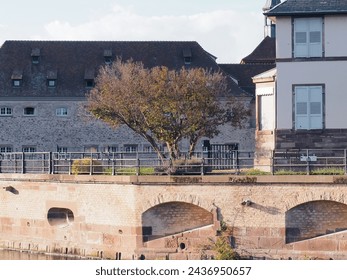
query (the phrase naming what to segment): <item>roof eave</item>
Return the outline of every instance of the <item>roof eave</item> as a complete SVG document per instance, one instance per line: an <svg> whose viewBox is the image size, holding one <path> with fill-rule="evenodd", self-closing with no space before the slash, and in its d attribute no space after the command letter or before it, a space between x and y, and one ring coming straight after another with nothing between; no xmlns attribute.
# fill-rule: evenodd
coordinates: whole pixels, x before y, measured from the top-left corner
<svg viewBox="0 0 347 280"><path fill-rule="evenodd" d="M265 16L271 17L290 16L303 16L322 15L336 15L347 14L347 11L345 10L343 11L308 11L282 12L272 12L264 13Z"/></svg>

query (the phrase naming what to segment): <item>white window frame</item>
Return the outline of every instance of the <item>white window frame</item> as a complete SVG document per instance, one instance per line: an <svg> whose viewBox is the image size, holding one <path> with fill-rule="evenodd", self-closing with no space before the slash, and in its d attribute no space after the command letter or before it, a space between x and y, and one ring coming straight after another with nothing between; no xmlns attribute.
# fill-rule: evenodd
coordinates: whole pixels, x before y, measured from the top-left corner
<svg viewBox="0 0 347 280"><path fill-rule="evenodd" d="M294 18L293 25L294 30L293 33L293 54L295 58L304 58L319 57L323 57L323 17L314 17L312 18Z"/></svg>
<svg viewBox="0 0 347 280"><path fill-rule="evenodd" d="M60 153L67 153L68 152L68 148L67 147L59 146L57 148L57 152Z"/></svg>
<svg viewBox="0 0 347 280"><path fill-rule="evenodd" d="M12 109L11 107L3 106L4 107L0 107L0 116L12 116Z"/></svg>
<svg viewBox="0 0 347 280"><path fill-rule="evenodd" d="M303 129L305 130L320 129L324 129L324 111L325 107L324 102L325 102L324 95L324 85L295 85L293 90L294 96L293 100L294 108L293 116L294 122L294 128L297 130Z"/></svg>
<svg viewBox="0 0 347 280"><path fill-rule="evenodd" d="M134 144L128 144L124 145L124 152L129 153L136 153L138 150L138 145Z"/></svg>
<svg viewBox="0 0 347 280"><path fill-rule="evenodd" d="M10 146L0 146L0 153L11 153L13 152L13 148Z"/></svg>
<svg viewBox="0 0 347 280"><path fill-rule="evenodd" d="M56 116L63 117L68 116L68 108L66 107L58 107L60 108L56 108Z"/></svg>
<svg viewBox="0 0 347 280"><path fill-rule="evenodd" d="M32 153L36 152L36 147L34 146L23 146L22 151L25 153Z"/></svg>

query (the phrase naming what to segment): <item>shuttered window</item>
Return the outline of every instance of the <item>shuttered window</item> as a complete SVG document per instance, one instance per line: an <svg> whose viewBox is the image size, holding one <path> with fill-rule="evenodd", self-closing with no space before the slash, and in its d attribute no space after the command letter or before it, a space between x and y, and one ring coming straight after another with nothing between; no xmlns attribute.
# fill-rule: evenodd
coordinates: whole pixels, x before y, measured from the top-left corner
<svg viewBox="0 0 347 280"><path fill-rule="evenodd" d="M321 57L323 56L323 45L322 41L323 23L323 18L295 18L294 21L294 57L300 58Z"/></svg>
<svg viewBox="0 0 347 280"><path fill-rule="evenodd" d="M296 86L294 91L295 97L295 129L323 129L323 110L324 106L323 101L323 86Z"/></svg>

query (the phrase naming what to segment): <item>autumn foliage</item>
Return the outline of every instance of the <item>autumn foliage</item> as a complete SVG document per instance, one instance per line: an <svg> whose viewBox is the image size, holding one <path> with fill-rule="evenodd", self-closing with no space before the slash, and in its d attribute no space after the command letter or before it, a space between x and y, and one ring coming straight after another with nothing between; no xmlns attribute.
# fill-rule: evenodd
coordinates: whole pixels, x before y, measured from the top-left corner
<svg viewBox="0 0 347 280"><path fill-rule="evenodd" d="M162 159L165 157L158 144L165 143L171 159L177 159L179 152L178 144L183 139L188 139L190 144L190 154L194 151L197 141L202 137L213 137L219 133L218 126L230 122L234 125L240 125L247 116L248 111L232 99L228 89L228 82L226 77L222 74L199 68L181 69L180 71L170 70L165 67L157 67L150 69L145 68L142 63L130 61L124 62L118 59L111 65L102 67L99 72L95 86L90 92L88 98L88 110L97 118L114 127L125 125L138 134L145 138L152 146ZM227 102L220 102L221 97Z"/></svg>

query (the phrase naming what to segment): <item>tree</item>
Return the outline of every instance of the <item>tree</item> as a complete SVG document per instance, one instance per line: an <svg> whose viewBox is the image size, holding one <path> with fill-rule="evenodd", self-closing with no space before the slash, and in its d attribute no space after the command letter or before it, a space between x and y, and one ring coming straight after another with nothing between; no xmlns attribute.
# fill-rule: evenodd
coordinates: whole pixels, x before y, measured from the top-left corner
<svg viewBox="0 0 347 280"><path fill-rule="evenodd" d="M247 116L249 111L233 100L228 90L227 78L221 73L214 72L200 68L182 69L178 71L170 70L166 67L155 67L151 69L145 69L142 63L130 61L124 62L118 59L111 65L102 67L97 77L95 87L89 92L87 109L97 118L114 127L125 125L148 141L163 161L165 156L159 147L158 143L166 143L171 159L177 159L179 152L178 144L183 139L188 139L190 144L190 155L194 151L196 144L201 137L213 137L219 133L218 126L230 122L235 125L240 125ZM228 98L227 105L220 102L220 97Z"/></svg>

